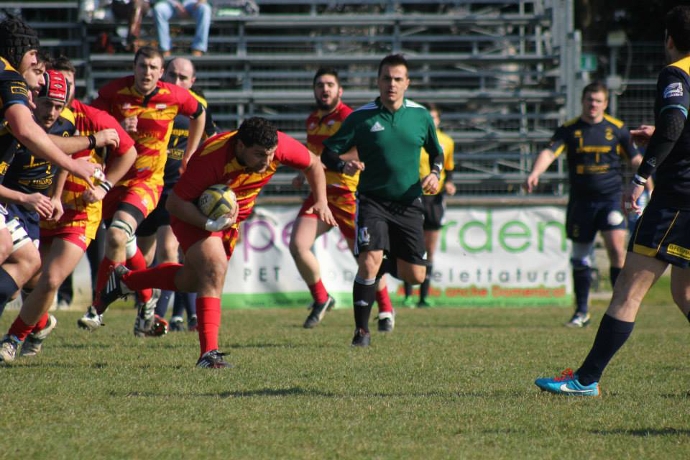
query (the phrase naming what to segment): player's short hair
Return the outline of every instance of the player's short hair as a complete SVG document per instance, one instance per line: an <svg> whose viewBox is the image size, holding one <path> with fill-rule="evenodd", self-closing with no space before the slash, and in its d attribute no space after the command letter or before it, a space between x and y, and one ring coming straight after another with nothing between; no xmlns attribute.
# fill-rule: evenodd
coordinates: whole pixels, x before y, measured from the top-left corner
<svg viewBox="0 0 690 460"><path fill-rule="evenodd" d="M62 55L50 61L49 68L59 71L64 71L71 72L76 75L77 70L73 63L66 56Z"/></svg>
<svg viewBox="0 0 690 460"><path fill-rule="evenodd" d="M338 72L335 68L329 67L320 67L315 74L313 78L313 86L315 86L318 78L324 75L332 75L335 79L339 86L340 84Z"/></svg>
<svg viewBox="0 0 690 460"><path fill-rule="evenodd" d="M165 62L163 55L158 49L151 46L144 46L139 48L135 54L134 61L135 66L140 56L150 59L157 57L161 60L161 64Z"/></svg>
<svg viewBox="0 0 690 460"><path fill-rule="evenodd" d="M392 54L394 55L389 55L382 59L382 60L379 64L377 76L380 76L382 70L384 66L404 66L408 74L409 72L409 67L406 58L401 54Z"/></svg>
<svg viewBox="0 0 690 460"><path fill-rule="evenodd" d="M604 83L599 81L594 82L590 83L583 88L582 93L582 99L584 100L586 94L591 93L600 93L598 92L604 93L606 100L608 100L609 94L608 88Z"/></svg>
<svg viewBox="0 0 690 460"><path fill-rule="evenodd" d="M672 38L676 48L682 53L686 53L690 52L690 6L684 5L678 5L670 10L666 15L665 22L666 30L666 34Z"/></svg>
<svg viewBox="0 0 690 460"><path fill-rule="evenodd" d="M32 50L38 50L40 46L39 38L35 30L18 17L13 15L7 14L6 18L0 22L0 56L6 59L15 70L19 71L19 66L25 54Z"/></svg>
<svg viewBox="0 0 690 460"><path fill-rule="evenodd" d="M252 117L243 121L238 130L237 135L238 139L247 147L258 145L264 148L270 149L278 145L278 137L277 130L267 119L260 117Z"/></svg>
<svg viewBox="0 0 690 460"><path fill-rule="evenodd" d="M429 103L427 104L426 105L427 109L429 112L434 111L438 113L440 117L441 114L441 111L437 105L438 104L433 103Z"/></svg>

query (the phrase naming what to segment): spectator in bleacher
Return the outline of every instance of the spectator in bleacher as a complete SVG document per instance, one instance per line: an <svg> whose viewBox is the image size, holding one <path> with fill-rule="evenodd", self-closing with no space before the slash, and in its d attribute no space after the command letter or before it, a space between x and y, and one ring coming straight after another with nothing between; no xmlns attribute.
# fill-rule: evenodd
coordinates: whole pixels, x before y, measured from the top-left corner
<svg viewBox="0 0 690 460"><path fill-rule="evenodd" d="M423 230L423 206L420 198L423 192L434 193L438 190L440 175L444 166L443 151L438 141L434 122L426 108L404 97L410 81L407 61L401 54L386 56L379 64L377 82L380 95L377 99L359 108L346 118L338 132L323 142L325 147L322 156L327 167L350 174L361 171L357 191L357 244L358 268L353 287L353 303L356 329L351 346L367 347L370 342L369 319L381 274L387 271L415 285L424 281L427 264ZM420 181L419 168L422 147L429 153L429 174ZM353 147L357 148L359 160L344 160L339 157L348 153ZM388 258L384 266L384 251Z"/></svg>
<svg viewBox="0 0 690 460"><path fill-rule="evenodd" d="M597 232L601 232L610 262L609 272L611 285L614 286L625 260L626 220L620 206L623 190L622 167L625 159L634 167L639 167L642 157L623 122L605 113L608 103L608 89L601 83L595 82L587 85L582 92L582 111L580 116L567 122L556 130L548 147L540 152L524 185L527 192L532 192L539 183L539 178L561 154L566 153L567 157L570 191L566 219L567 237L572 240L571 262L576 304L575 312L565 326L580 328L588 325L591 319L589 312L589 293L592 282L592 249Z"/></svg>
<svg viewBox="0 0 690 460"><path fill-rule="evenodd" d="M436 133L444 155L444 166L439 177L439 188L437 193L424 193L422 200L424 208L424 239L427 252L427 260L428 264L425 278L419 289L419 300L416 305L420 308L433 306L433 302L428 297L433 268L434 255L443 221L445 210L445 195L455 195L456 188L452 181L452 172L455 168L454 159L454 142L452 138L440 130L440 110L433 104L429 104L429 111L436 127ZM420 168L420 180L429 174L428 153L422 148ZM403 304L409 307L414 306L414 299L412 295L412 284L405 282L404 287L405 298Z"/></svg>
<svg viewBox="0 0 690 460"><path fill-rule="evenodd" d="M313 192L305 201L294 224L290 240L290 251L300 274L309 288L313 301L310 307L311 311L303 325L307 329L318 325L327 311L334 306L335 300L328 292L322 282L319 263L312 250L315 239L334 228L307 211L315 204ZM341 101L343 90L340 84L337 70L330 68L319 68L313 79L313 92L317 108L306 120L307 136L307 148L319 156L323 149L323 140L338 131L343 121L353 110ZM326 169L328 205L349 248L354 252L356 201L355 195L359 174L349 175L337 171ZM379 306L379 330L388 332L394 329L394 312L385 282L381 282L377 294L377 302ZM304 182L304 176L300 173L292 183L300 188ZM356 159L356 150L352 154Z"/></svg>
<svg viewBox="0 0 690 460"><path fill-rule="evenodd" d="M651 135L644 157L631 181L621 195L624 209L634 212L642 212L637 202L652 174L656 173L655 189L629 243L625 263L589 353L576 371L568 369L556 378L539 378L534 382L541 390L566 396L595 397L600 395L600 380L609 363L631 336L642 300L671 264L671 296L684 317L690 321L690 276L688 250L690 246L690 198L688 153L690 149L690 124L687 119L690 105L690 76L687 63L690 58L690 6L684 5L675 7L668 12L665 21L664 48L667 64L658 75L654 112L655 129L640 127L633 136L638 139ZM666 395L667 386L645 373L635 361L634 377L644 379L647 384L643 394ZM570 349L570 341L559 340L558 350L562 351L561 344ZM618 390L614 389L611 393L615 398Z"/></svg>
<svg viewBox="0 0 690 460"><path fill-rule="evenodd" d="M238 130L219 134L206 141L191 158L189 164L170 194L167 206L171 216L171 225L184 252L184 263L160 265L151 269L131 271L121 265L116 267L109 278L103 300L106 304L134 290L148 287L197 293L198 331L201 352L196 367L218 369L231 367L218 347L221 318L221 297L229 260L232 255L239 236L241 222L249 217L255 205L257 197L281 164L304 171L316 198L312 211L331 226L336 224L327 203L325 173L319 158L295 139L277 130L267 119L252 117L243 121ZM214 220L201 213L197 205L198 198L205 189L216 184L228 184L237 195L237 205L233 211Z"/></svg>
<svg viewBox="0 0 690 460"><path fill-rule="evenodd" d="M155 258L157 264L179 262L179 244L170 226L170 215L166 208L167 197L181 175L183 156L188 142L190 119L183 115L177 115L174 120L172 134L168 143L167 154L164 175L164 186L160 201L157 207L141 224L137 229L137 240L149 266ZM218 130L208 110L207 101L192 88L196 80L196 73L194 65L188 58L175 57L167 63L161 80L186 89L206 107L206 123L202 140L215 135ZM182 314L187 311L187 328L191 331L196 330L197 322L195 299L196 295L192 293L175 292L174 298L173 314L170 323L170 331L184 331ZM162 290L155 311L159 317L164 317L173 291Z"/></svg>
<svg viewBox="0 0 690 460"><path fill-rule="evenodd" d="M126 42L126 50L130 52L136 52L140 45L139 41L141 30L142 21L151 8L149 0L112 0L111 9L115 18L122 21L127 21L128 25L128 30Z"/></svg>
<svg viewBox="0 0 690 460"><path fill-rule="evenodd" d="M138 226L157 206L163 187L163 176L168 145L175 116L182 114L190 118L190 132L184 158L189 157L197 148L203 133L206 116L204 106L185 89L161 81L164 60L160 52L146 45L138 50L134 57L133 74L112 81L101 88L97 99L91 105L109 113L118 120L135 142L137 157L134 165L119 182L115 184L103 202L103 218L108 225L106 240L106 255L99 266L97 278L97 292L103 291L111 268L123 262L133 268L146 268L145 258L137 246L135 233ZM150 289L137 294L138 302L138 313L135 320L134 333L137 337L159 336L167 332L167 322L160 318L156 318L154 312L157 300ZM99 296L83 317L78 320L78 326L91 331L99 328L102 324L102 314L106 309Z"/></svg>
<svg viewBox="0 0 690 460"><path fill-rule="evenodd" d="M201 56L207 52L212 10L206 0L186 0L182 1L174 0L160 0L154 6L153 11L153 15L159 42L159 47L164 57L170 56L172 47L169 23L170 19L175 18L193 18L196 22L195 34L191 46L191 54L194 56Z"/></svg>

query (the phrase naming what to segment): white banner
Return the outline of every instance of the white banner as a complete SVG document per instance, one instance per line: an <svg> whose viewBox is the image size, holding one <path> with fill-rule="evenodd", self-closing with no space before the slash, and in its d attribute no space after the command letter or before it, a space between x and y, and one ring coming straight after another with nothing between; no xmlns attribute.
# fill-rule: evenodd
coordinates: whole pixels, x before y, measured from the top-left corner
<svg viewBox="0 0 690 460"><path fill-rule="evenodd" d="M570 247L564 229L565 211L562 207L536 207L506 208L448 208L434 259L430 297L437 305L454 306L568 305L573 301L569 262ZM223 306L239 308L243 307L306 306L310 301L308 291L297 270L289 252L289 239L297 209L291 206L256 207L254 215L242 225L242 234L230 263L224 289ZM334 229L317 240L314 249L321 266L322 278L327 289L337 300L340 307L351 306L351 295L356 263L339 231ZM400 281L389 279L389 288L392 293L402 294Z"/></svg>

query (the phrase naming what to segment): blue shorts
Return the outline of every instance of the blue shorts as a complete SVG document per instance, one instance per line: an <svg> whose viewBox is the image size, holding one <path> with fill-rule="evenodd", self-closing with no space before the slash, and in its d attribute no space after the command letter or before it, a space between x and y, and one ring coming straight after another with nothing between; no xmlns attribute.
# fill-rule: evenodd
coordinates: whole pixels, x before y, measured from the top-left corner
<svg viewBox="0 0 690 460"><path fill-rule="evenodd" d="M690 262L690 210L682 210L666 207L661 203L655 203L654 194L637 223L629 241L628 250L632 252L661 260L683 269L688 268Z"/></svg>
<svg viewBox="0 0 690 460"><path fill-rule="evenodd" d="M39 224L40 218L38 212L28 210L21 205L11 204L7 204L7 215L6 219L8 223L15 218L24 229L32 242L37 242L40 238L40 228Z"/></svg>
<svg viewBox="0 0 690 460"><path fill-rule="evenodd" d="M621 197L617 195L608 200L602 201L595 201L571 198L568 203L567 209L566 224L567 237L575 242L585 243L589 243L593 241L598 231L605 231L619 229L626 229L626 220L621 208Z"/></svg>

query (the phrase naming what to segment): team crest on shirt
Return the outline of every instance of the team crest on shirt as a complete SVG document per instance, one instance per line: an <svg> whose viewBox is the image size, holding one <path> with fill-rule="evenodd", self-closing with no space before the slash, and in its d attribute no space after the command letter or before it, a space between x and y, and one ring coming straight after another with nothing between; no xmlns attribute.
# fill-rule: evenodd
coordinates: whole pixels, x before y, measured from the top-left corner
<svg viewBox="0 0 690 460"><path fill-rule="evenodd" d="M605 136L606 140L610 141L613 140L614 136L613 131L611 128L607 128L605 132Z"/></svg>
<svg viewBox="0 0 690 460"><path fill-rule="evenodd" d="M310 131L314 130L317 126L318 125L314 122L310 123L307 129Z"/></svg>
<svg viewBox="0 0 690 460"><path fill-rule="evenodd" d="M663 98L666 99L674 97L683 97L683 88L681 82L676 82L670 84L664 89Z"/></svg>

